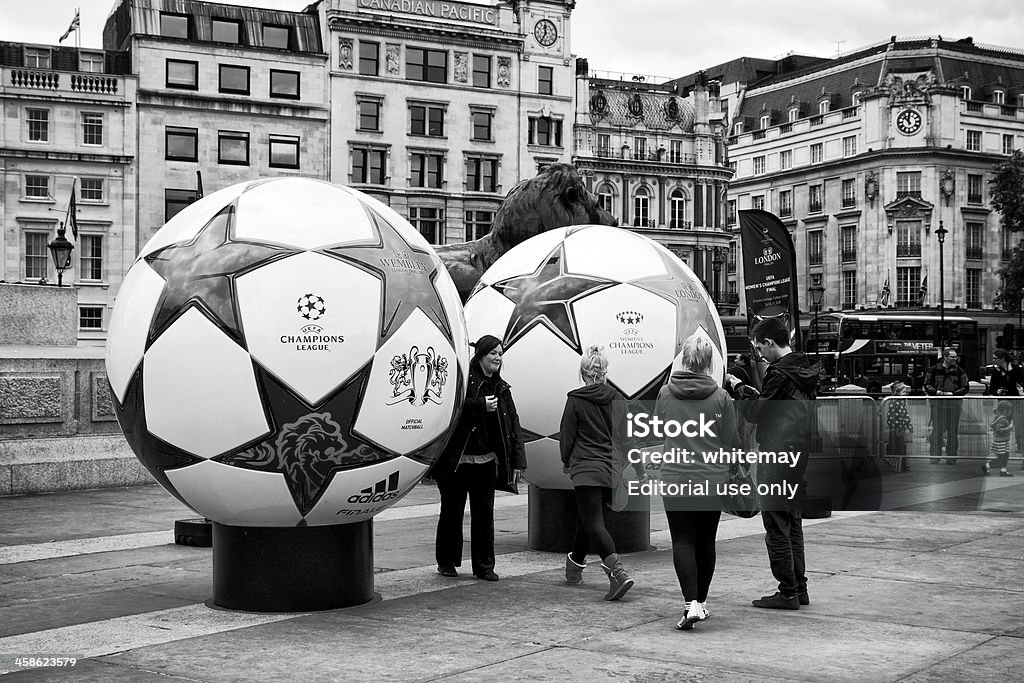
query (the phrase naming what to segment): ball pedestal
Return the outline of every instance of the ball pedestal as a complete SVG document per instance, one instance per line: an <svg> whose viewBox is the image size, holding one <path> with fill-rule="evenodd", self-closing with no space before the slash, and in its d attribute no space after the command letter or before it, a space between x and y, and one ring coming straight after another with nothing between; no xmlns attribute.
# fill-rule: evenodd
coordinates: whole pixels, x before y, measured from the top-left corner
<svg viewBox="0 0 1024 683"><path fill-rule="evenodd" d="M528 489L528 547L533 550L564 553L570 552L577 519L576 501L572 490L540 488L531 484ZM606 525L615 545L616 551L622 553L646 551L650 548L650 500L645 497L632 502L632 505L643 504L643 510L615 512L608 508L604 510Z"/></svg>
<svg viewBox="0 0 1024 683"><path fill-rule="evenodd" d="M213 523L213 605L227 609L257 612L299 612L337 609L366 603L374 599L372 520L342 525L299 527L239 527Z"/></svg>

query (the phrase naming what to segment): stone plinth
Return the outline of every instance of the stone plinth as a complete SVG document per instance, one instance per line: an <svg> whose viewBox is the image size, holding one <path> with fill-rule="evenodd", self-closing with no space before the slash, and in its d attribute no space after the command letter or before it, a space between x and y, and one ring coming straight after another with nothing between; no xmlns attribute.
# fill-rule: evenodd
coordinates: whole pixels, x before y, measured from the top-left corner
<svg viewBox="0 0 1024 683"><path fill-rule="evenodd" d="M72 287L58 287L51 285L37 285L0 283L0 345L37 345L74 346L77 342L78 315L77 306L77 290Z"/></svg>

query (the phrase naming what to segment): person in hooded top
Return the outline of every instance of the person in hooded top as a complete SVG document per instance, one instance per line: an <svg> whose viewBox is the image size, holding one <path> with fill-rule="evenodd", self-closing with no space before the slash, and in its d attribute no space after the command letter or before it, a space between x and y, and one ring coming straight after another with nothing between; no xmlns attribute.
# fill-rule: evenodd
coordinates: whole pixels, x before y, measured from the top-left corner
<svg viewBox="0 0 1024 683"><path fill-rule="evenodd" d="M560 450L563 469L570 477L573 483L578 513L572 551L567 555L565 568L566 584L582 585L587 553L595 549L602 559L602 567L609 579L609 587L604 600L618 600L633 586L634 581L624 569L604 520L604 509L611 501L617 457L613 437L615 426L623 421L625 409L623 396L606 384L608 361L599 346L588 347L580 363L580 377L585 386L568 392L560 427Z"/></svg>
<svg viewBox="0 0 1024 683"><path fill-rule="evenodd" d="M716 536L721 516L722 504L717 495L717 487L728 481L728 465L724 463L707 463L698 455L689 462L666 462L661 467L661 479L666 484L685 484L689 482L707 482L708 488L704 495L664 497L664 504L672 542L674 566L686 606L686 611L675 627L682 630L691 630L696 623L708 618L707 599L716 564ZM671 374L669 381L659 392L656 414L667 423L671 420L681 424L711 418L716 426L711 433L694 437L681 435L666 438L663 453L680 452L684 448L694 453L729 451L741 445L733 399L711 376L714 347L706 338L693 335L684 340L681 349L681 368Z"/></svg>

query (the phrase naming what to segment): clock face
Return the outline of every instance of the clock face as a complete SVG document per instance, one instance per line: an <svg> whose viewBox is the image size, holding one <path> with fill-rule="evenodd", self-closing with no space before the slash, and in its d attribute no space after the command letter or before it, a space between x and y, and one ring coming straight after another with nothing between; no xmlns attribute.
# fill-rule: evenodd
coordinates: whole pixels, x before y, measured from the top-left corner
<svg viewBox="0 0 1024 683"><path fill-rule="evenodd" d="M905 109L898 114L896 121L896 126L900 133L907 135L911 135L915 133L921 128L922 122L922 116L916 111L912 109Z"/></svg>
<svg viewBox="0 0 1024 683"><path fill-rule="evenodd" d="M557 28L553 22L547 19L542 19L536 23L534 31L535 37L539 44L546 47L552 45L556 40L558 35Z"/></svg>

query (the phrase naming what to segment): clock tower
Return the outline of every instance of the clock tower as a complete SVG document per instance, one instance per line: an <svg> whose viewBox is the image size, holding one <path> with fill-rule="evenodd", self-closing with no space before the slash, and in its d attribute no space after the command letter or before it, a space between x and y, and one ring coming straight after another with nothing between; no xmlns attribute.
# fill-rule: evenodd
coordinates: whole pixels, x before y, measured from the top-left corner
<svg viewBox="0 0 1024 683"><path fill-rule="evenodd" d="M571 57L570 24L571 13L575 6L575 0L514 0L513 7L524 38L524 59L528 60L541 55L568 61Z"/></svg>

